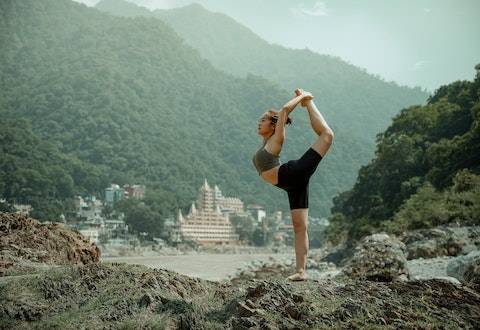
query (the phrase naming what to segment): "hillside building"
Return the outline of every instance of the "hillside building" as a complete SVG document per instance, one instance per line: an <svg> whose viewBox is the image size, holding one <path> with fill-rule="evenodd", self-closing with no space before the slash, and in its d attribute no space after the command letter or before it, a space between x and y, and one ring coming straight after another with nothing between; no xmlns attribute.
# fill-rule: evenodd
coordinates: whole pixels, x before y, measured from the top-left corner
<svg viewBox="0 0 480 330"><path fill-rule="evenodd" d="M198 209L193 201L187 215L184 217L180 209L178 212L177 223L178 230L174 231L183 240L191 240L201 244L221 244L230 245L239 243L239 237L229 219L229 214L233 212L243 212L243 203L239 199L223 197L220 190L217 186L211 188L208 184L206 179L199 191L197 202Z"/></svg>

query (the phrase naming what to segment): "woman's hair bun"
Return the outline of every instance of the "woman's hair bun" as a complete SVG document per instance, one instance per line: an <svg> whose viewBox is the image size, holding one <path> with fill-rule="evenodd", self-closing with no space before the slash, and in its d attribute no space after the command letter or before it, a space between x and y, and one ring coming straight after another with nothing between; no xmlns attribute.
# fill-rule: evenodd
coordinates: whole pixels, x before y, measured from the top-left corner
<svg viewBox="0 0 480 330"><path fill-rule="evenodd" d="M271 119L273 123L276 123L278 119L278 114L279 112L274 109L269 109L268 112L272 114L272 115ZM293 119L289 117L288 116L285 124L287 125L291 125L293 123Z"/></svg>

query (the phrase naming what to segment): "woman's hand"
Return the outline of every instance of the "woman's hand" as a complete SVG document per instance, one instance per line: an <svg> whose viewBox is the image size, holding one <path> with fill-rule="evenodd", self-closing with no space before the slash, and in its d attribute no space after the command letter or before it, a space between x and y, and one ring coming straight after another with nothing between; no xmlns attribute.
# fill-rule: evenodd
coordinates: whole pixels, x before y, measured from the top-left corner
<svg viewBox="0 0 480 330"><path fill-rule="evenodd" d="M305 107L306 106L308 101L312 100L314 98L312 94L311 93L298 88L295 91L295 93L297 96L304 95L304 98L302 98L301 105L303 107Z"/></svg>
<svg viewBox="0 0 480 330"><path fill-rule="evenodd" d="M306 92L300 89L299 89L296 90L297 96L292 99L285 104L282 108L282 110L284 109L287 113L288 114L293 111L296 106L303 101L308 102L313 98L312 94L308 92ZM297 90L298 90L298 94L297 91Z"/></svg>

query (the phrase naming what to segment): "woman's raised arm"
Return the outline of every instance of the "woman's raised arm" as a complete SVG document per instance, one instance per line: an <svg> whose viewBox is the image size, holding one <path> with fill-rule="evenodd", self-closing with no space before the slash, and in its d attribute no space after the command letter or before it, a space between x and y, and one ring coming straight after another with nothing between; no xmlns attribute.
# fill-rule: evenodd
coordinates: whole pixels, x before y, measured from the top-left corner
<svg viewBox="0 0 480 330"><path fill-rule="evenodd" d="M285 126L288 116L302 100L306 100L313 99L313 96L307 92L297 96L292 99L285 104L280 111L278 115L278 119L276 123L275 132L272 136L272 138L282 145L285 137Z"/></svg>

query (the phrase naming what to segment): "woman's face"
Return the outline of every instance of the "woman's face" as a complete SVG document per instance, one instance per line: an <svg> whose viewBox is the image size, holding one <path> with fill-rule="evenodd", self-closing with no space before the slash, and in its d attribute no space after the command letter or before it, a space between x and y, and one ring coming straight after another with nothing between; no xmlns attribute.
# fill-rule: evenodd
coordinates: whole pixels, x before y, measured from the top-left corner
<svg viewBox="0 0 480 330"><path fill-rule="evenodd" d="M271 120L271 116L268 112L264 112L260 118L259 117L257 128L257 132L259 135L266 136L270 135L270 133L274 131L275 126L272 122Z"/></svg>

